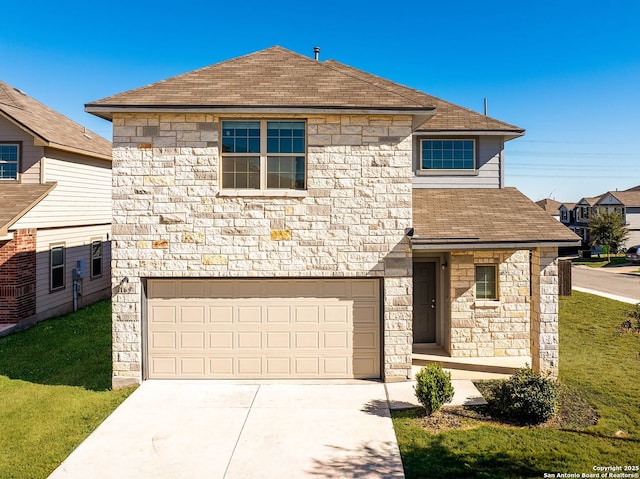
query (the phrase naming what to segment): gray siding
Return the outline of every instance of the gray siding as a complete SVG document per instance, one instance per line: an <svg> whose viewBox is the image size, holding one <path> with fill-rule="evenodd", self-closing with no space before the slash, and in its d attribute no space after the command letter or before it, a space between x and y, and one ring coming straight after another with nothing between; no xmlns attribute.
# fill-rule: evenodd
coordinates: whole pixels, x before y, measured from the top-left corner
<svg viewBox="0 0 640 479"><path fill-rule="evenodd" d="M503 137L477 137L478 169L476 174L465 173L461 174L450 173L436 174L426 174L421 172L419 165L420 146L419 141L430 137L422 136L413 138L414 165L413 188L499 188L503 186L502 175L502 166Z"/></svg>
<svg viewBox="0 0 640 479"><path fill-rule="evenodd" d="M629 234L628 238L626 242L626 246L628 247L636 245L640 245L640 207L630 207L626 209L626 220L629 230Z"/></svg>
<svg viewBox="0 0 640 479"><path fill-rule="evenodd" d="M86 273L82 283L82 294L79 298L79 307L85 306L99 299L109 297L111 284L110 271L111 256L110 225L102 226L58 228L37 231L36 300L36 321L72 311L73 301L73 287L72 270L76 267L78 259L84 261L86 268ZM65 248L65 288L54 292L50 292L50 263L49 252L52 244L63 244ZM91 242L95 240L101 240L103 245L102 276L91 279Z"/></svg>
<svg viewBox="0 0 640 479"><path fill-rule="evenodd" d="M20 181L23 183L40 183L40 161L44 154L44 148L40 146L34 146L34 138L5 118L0 115L0 142L22 142L21 162L19 169L21 176Z"/></svg>

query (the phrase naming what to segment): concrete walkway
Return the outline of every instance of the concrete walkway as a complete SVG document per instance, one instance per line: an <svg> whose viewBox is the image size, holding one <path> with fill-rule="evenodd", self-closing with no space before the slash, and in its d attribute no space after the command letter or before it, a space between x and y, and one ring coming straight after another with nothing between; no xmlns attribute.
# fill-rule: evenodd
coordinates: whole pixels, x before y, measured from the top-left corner
<svg viewBox="0 0 640 479"><path fill-rule="evenodd" d="M304 478L404 478L403 468L390 416L384 383L361 381L348 383L294 384L290 382L269 384L244 384L220 381L146 381L53 472L49 479L207 479Z"/></svg>

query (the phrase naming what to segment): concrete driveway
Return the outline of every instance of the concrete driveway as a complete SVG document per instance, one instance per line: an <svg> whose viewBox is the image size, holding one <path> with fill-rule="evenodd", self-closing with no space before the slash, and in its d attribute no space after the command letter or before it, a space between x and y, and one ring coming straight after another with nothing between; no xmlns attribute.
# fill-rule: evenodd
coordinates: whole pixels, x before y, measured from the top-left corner
<svg viewBox="0 0 640 479"><path fill-rule="evenodd" d="M303 478L405 478L388 407L384 384L365 381L347 384L314 384L304 383L242 384L220 381L146 381L53 472L49 479L146 479L176 479Z"/></svg>

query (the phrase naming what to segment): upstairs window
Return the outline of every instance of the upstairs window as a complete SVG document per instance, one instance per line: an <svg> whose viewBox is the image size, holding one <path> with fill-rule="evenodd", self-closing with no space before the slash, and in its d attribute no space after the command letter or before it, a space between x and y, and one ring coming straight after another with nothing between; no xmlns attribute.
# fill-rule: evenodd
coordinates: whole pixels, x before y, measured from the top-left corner
<svg viewBox="0 0 640 479"><path fill-rule="evenodd" d="M476 170L475 149L475 140L471 139L455 139L447 140L423 139L421 142L421 170Z"/></svg>
<svg viewBox="0 0 640 479"><path fill-rule="evenodd" d="M306 125L304 121L285 121L258 120L254 121L222 121L222 189L304 189L306 178Z"/></svg>
<svg viewBox="0 0 640 479"><path fill-rule="evenodd" d="M19 152L19 144L9 144L5 143L0 145L0 180L16 180L18 174Z"/></svg>

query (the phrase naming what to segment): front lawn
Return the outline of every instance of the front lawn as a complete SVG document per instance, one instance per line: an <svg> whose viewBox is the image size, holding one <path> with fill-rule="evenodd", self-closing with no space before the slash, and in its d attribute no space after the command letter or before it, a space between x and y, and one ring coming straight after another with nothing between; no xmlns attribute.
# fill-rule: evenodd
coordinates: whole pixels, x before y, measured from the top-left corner
<svg viewBox="0 0 640 479"><path fill-rule="evenodd" d="M595 256L591 258L576 258L572 260L572 265L583 265L588 266L594 268L598 268L610 266L616 266L630 264L626 259L625 255L611 255L610 260L607 260L606 254L602 254L599 256Z"/></svg>
<svg viewBox="0 0 640 479"><path fill-rule="evenodd" d="M560 299L560 379L564 396L570 398L573 408L582 402L584 415L593 418L593 406L600 417L596 425L580 426L580 419L553 422L545 427L519 427L503 425L484 419L474 411L458 411L463 416L458 427L434 430L428 427L419 410L393 412L393 419L407 478L528 478L561 473L594 474L594 466L639 466L640 460L640 335L617 335L616 328L624 321L623 311L630 309L630 305L574 291L573 296ZM581 412L573 410L567 414L580 416Z"/></svg>
<svg viewBox="0 0 640 479"><path fill-rule="evenodd" d="M102 301L73 314L46 321L30 329L0 339L0 479L32 479L45 478L131 393L133 389L110 391L111 373L111 301Z"/></svg>

